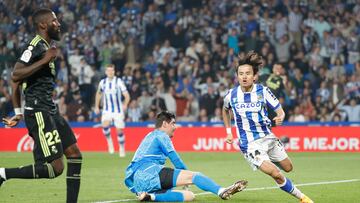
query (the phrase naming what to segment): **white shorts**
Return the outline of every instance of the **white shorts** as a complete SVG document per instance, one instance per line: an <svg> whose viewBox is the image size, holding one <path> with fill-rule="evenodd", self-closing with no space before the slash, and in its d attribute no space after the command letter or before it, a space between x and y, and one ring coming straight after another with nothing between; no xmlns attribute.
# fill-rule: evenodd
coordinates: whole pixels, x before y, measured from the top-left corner
<svg viewBox="0 0 360 203"><path fill-rule="evenodd" d="M124 114L122 113L116 113L103 111L101 119L102 123L105 121L108 121L113 122L113 123L117 129L118 128L123 129L125 126L124 118Z"/></svg>
<svg viewBox="0 0 360 203"><path fill-rule="evenodd" d="M248 146L247 153L243 155L245 158L249 163L253 170L257 170L265 160L268 160L272 162L279 162L287 158L288 156L281 141L273 134L271 134L264 137L249 143Z"/></svg>

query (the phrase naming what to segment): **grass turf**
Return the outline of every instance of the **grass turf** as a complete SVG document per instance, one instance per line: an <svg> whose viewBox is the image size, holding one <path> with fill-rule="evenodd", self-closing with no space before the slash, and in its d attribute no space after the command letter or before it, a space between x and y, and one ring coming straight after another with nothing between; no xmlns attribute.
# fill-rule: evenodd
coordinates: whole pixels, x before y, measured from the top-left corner
<svg viewBox="0 0 360 203"><path fill-rule="evenodd" d="M129 153L126 158L119 158L117 154L111 155L104 153L83 153L83 165L79 202L92 202L118 200L113 202L121 202L127 199L135 199L135 195L128 191L123 182L125 169L129 163L133 154ZM312 183L354 179L360 179L360 153L288 153L294 164L294 171L285 175L292 180L295 184ZM276 186L275 181L258 171L254 172L239 153L208 153L181 153L181 156L190 170L201 172L210 177L220 185L227 186L239 179L247 179L249 183L248 188L259 188ZM25 180L13 179L6 182L0 187L0 202L65 202L66 192L66 169L61 176L55 179ZM297 187L318 203L330 203L334 202L355 203L360 202L360 180L353 182L303 186ZM245 191L235 195L229 202L273 203L298 202L295 198L278 189L257 189ZM0 153L0 167L14 167L32 163L32 153ZM194 185L190 189L195 193L203 193L196 197L195 202L221 202L219 198L211 194L205 194Z"/></svg>

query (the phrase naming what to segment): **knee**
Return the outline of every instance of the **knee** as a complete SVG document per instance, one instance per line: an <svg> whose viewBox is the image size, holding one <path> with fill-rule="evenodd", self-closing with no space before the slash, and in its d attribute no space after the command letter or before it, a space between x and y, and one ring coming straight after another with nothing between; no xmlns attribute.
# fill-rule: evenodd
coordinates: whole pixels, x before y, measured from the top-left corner
<svg viewBox="0 0 360 203"><path fill-rule="evenodd" d="M186 185L191 184L193 184L193 179L196 175L200 174L200 173L189 171L187 171L183 170L183 174L181 175L183 179L183 183Z"/></svg>
<svg viewBox="0 0 360 203"><path fill-rule="evenodd" d="M52 162L51 161L51 165L53 169L55 177L57 177L61 175L63 173L64 169L64 164L62 160L60 159L58 159L56 160Z"/></svg>
<svg viewBox="0 0 360 203"><path fill-rule="evenodd" d="M78 147L76 146L78 145L74 145L72 146L71 146L65 150L65 155L67 159L72 158L82 159L82 155Z"/></svg>
<svg viewBox="0 0 360 203"><path fill-rule="evenodd" d="M283 170L286 172L291 172L293 170L293 166L291 163L287 165L288 166L283 167Z"/></svg>
<svg viewBox="0 0 360 203"><path fill-rule="evenodd" d="M193 192L189 191L183 191L182 194L183 192L184 201L193 201L195 198L195 196Z"/></svg>

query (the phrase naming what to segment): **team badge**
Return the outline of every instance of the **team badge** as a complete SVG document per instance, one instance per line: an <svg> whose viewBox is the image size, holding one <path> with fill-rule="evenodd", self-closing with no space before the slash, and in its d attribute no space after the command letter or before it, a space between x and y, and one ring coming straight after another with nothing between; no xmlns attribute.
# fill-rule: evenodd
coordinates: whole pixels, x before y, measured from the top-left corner
<svg viewBox="0 0 360 203"><path fill-rule="evenodd" d="M52 146L52 149L51 150L53 153L54 154L58 153L58 149L57 151L56 146Z"/></svg>

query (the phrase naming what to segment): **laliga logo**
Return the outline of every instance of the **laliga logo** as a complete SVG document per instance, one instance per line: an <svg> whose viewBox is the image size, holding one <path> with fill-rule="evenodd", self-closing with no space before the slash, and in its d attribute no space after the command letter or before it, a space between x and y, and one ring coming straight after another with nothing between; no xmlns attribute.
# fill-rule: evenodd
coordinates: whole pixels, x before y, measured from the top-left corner
<svg viewBox="0 0 360 203"><path fill-rule="evenodd" d="M31 137L27 134L25 134L20 140L17 145L17 152L28 151L32 151L34 147L34 142L32 138L33 137ZM75 134L76 139L78 140L80 136L80 134Z"/></svg>

